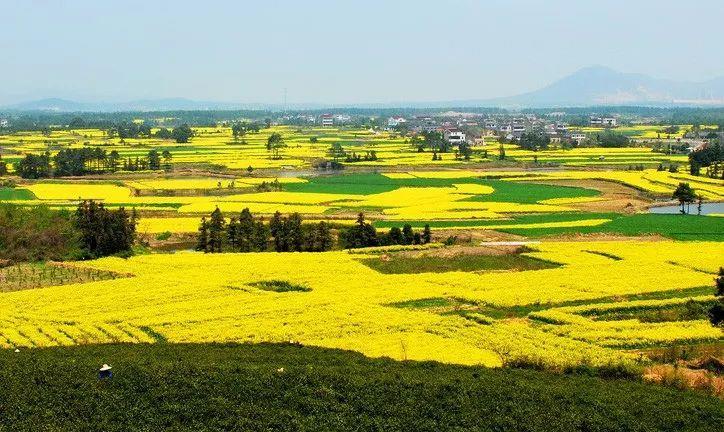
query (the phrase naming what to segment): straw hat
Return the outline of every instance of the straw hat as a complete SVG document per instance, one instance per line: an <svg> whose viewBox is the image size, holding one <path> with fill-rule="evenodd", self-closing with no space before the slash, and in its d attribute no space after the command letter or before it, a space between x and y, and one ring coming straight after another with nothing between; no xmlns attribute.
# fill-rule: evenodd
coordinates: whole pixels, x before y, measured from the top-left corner
<svg viewBox="0 0 724 432"><path fill-rule="evenodd" d="M112 367L107 364L103 364L101 368L100 367L100 371L104 371L112 369Z"/></svg>

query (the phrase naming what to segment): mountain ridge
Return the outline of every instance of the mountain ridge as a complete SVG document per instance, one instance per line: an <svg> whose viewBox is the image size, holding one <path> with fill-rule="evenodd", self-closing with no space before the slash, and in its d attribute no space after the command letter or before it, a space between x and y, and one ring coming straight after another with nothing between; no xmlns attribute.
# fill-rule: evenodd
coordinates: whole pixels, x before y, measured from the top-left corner
<svg viewBox="0 0 724 432"><path fill-rule="evenodd" d="M279 104L198 101L181 97L153 99L142 99L125 102L81 102L59 98L46 98L0 107L0 110L12 111L98 112L216 110L268 110L277 111L285 109L364 108L428 108L479 107L524 108L630 105L655 106L724 106L724 76L700 82L692 82L655 78L644 74L621 72L602 66L588 66L536 90L512 96L484 99L453 100L429 102L404 101L389 103L328 104L320 103L297 103L286 106Z"/></svg>

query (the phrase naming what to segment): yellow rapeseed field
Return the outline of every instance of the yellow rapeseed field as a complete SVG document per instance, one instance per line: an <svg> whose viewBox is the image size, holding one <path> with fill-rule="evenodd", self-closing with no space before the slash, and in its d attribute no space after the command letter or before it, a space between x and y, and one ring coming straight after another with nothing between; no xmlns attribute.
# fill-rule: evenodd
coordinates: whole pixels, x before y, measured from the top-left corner
<svg viewBox="0 0 724 432"><path fill-rule="evenodd" d="M110 341L149 342L162 338L171 342L236 341L240 342L293 341L309 345L344 348L375 356L497 366L510 361L536 361L553 368L585 363L596 365L631 363L637 359L618 348L673 341L710 341L722 337L703 320L650 324L635 321L594 321L581 315L584 309L558 307L562 303L577 300L595 306L596 300L643 293L660 292L709 285L724 253L724 244L713 242L630 242L567 242L538 244L531 256L559 263L561 267L535 271L459 272L404 274L381 274L361 263L361 259L385 259L381 256L345 252L220 254L183 253L134 256L128 259L108 258L73 265L135 275L125 278L7 293L0 296L0 342L1 346L47 346ZM442 314L426 308L398 307L396 303L443 297L505 311L510 306L537 305L544 323L532 317L496 318L478 315ZM271 292L256 288L253 282L281 280L311 288L308 292Z"/></svg>

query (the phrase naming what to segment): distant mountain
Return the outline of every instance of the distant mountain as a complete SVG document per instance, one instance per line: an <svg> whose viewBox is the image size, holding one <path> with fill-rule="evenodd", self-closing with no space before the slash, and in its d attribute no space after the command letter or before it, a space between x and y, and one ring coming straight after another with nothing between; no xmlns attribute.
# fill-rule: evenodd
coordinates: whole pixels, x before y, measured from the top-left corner
<svg viewBox="0 0 724 432"><path fill-rule="evenodd" d="M621 105L666 106L724 106L724 76L704 82L685 82L655 78L641 74L620 72L601 66L593 66L584 68L541 89L515 96L490 99L456 100L432 102L401 101L396 103L327 104L317 103L289 104L288 109L403 108L498 107L508 108L527 107L547 107ZM38 100L2 107L3 110L72 112L91 111L106 112L123 111L229 110L240 109L279 110L285 108L279 104L260 104L196 101L183 98L151 99L117 103L106 102L86 103L54 98Z"/></svg>
<svg viewBox="0 0 724 432"><path fill-rule="evenodd" d="M724 105L724 77L702 82L683 82L654 78L641 74L620 72L601 66L594 66L582 69L541 89L520 95L476 102L486 105L499 106L512 106L516 105L534 107L615 105L684 105L701 106Z"/></svg>

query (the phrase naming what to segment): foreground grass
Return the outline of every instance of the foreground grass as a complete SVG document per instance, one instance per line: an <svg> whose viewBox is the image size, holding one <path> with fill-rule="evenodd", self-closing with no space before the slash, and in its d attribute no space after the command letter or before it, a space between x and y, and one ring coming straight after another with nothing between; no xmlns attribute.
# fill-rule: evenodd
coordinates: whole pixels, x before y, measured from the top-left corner
<svg viewBox="0 0 724 432"><path fill-rule="evenodd" d="M720 400L695 393L635 382L579 376L564 376L529 370L495 369L373 359L345 351L284 345L129 345L117 344L0 352L0 430L360 430L393 430L420 431L459 430L593 431L614 430L688 430L717 431L724 420L724 407ZM100 383L94 374L102 363L113 365L114 379Z"/></svg>

